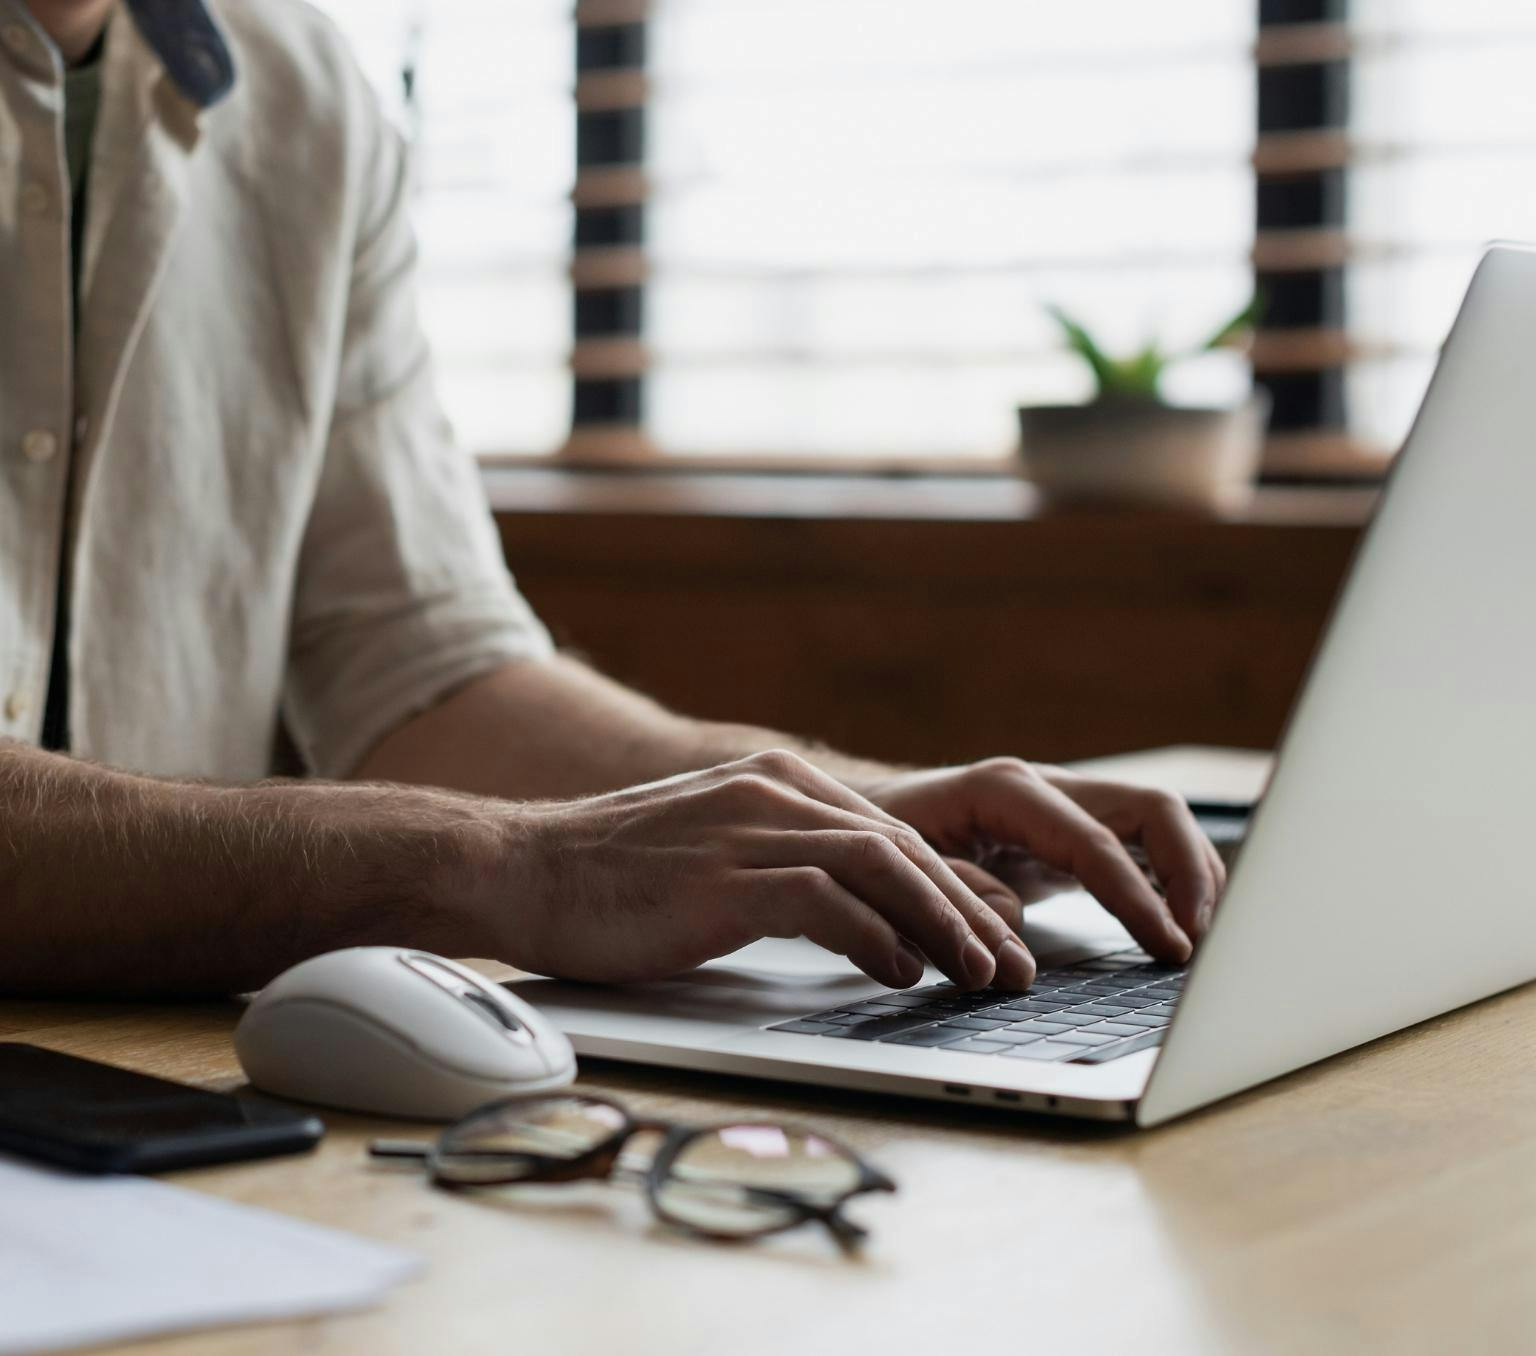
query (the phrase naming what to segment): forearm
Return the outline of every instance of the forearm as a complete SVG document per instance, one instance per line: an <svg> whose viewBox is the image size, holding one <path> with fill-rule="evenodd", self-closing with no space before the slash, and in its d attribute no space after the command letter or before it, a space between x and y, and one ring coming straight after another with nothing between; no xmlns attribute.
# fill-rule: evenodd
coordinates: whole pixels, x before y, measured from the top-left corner
<svg viewBox="0 0 1536 1356"><path fill-rule="evenodd" d="M0 909L5 919L0 950L0 992L11 994L210 994L251 990L301 958L343 945L387 942L458 954L483 954L483 932L468 902L477 836L486 832L484 804L466 797L404 788L276 781L240 788L156 781L0 742Z"/></svg>
<svg viewBox="0 0 1536 1356"><path fill-rule="evenodd" d="M788 748L848 785L868 784L891 774L891 767L834 753L803 739L759 727L696 720L676 714L567 656L544 661L510 664L470 684L386 737L357 770L357 777L438 786L511 799L562 798L601 793L723 763L768 749Z"/></svg>

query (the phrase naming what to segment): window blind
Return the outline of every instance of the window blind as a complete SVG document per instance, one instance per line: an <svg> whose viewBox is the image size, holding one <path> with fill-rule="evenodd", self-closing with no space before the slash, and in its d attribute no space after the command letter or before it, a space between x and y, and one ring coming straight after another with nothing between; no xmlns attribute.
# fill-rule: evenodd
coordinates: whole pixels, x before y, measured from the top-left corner
<svg viewBox="0 0 1536 1356"><path fill-rule="evenodd" d="M1006 455L1012 443L1016 403L1082 399L1088 378L1062 351L1043 305L1060 302L1123 348L1154 334L1193 343L1242 304L1251 288L1254 12L1229 0L1107 0L1093 6L1030 6L1011 0L838 0L656 0L647 6L611 0L576 10L612 56L628 45L628 65L583 74L591 152L578 181L579 206L644 208L643 235L577 250L579 282L645 290L628 308L625 332L578 337L578 374L605 383L606 411L593 399L579 445L707 456L928 458ZM1238 360L1221 354L1180 374L1186 395L1235 391L1247 378ZM621 110L643 99L643 122Z"/></svg>
<svg viewBox="0 0 1536 1356"><path fill-rule="evenodd" d="M1346 407L1351 426L1373 452L1391 452L1401 443L1482 246L1494 238L1536 241L1536 12L1524 0L1352 0L1350 29L1352 77L1346 241L1347 317L1356 352L1347 374Z"/></svg>
<svg viewBox="0 0 1536 1356"><path fill-rule="evenodd" d="M420 278L423 321L435 354L443 398L461 441L478 452L551 452L566 441L571 418L569 262L571 231L570 189L574 156L570 73L574 40L568 0L321 0L320 5L345 33L390 114L413 141L414 217L421 250Z"/></svg>
<svg viewBox="0 0 1536 1356"><path fill-rule="evenodd" d="M1261 0L1257 265L1272 300L1267 333L1260 334L1254 361L1278 397L1268 463L1271 476L1377 475L1401 443L1482 246L1493 237L1536 239L1536 96L1527 75L1536 51L1536 20L1520 0L1475 0L1450 6L1435 0Z"/></svg>
<svg viewBox="0 0 1536 1356"><path fill-rule="evenodd" d="M1524 77L1536 55L1536 19L1519 0L1174 0L1045 7L998 0L582 0L326 0L417 142L425 308L455 422L478 451L564 451L574 459L748 458L819 462L996 461L1014 445L1013 405L1082 399L1088 377L1062 350L1042 308L1059 302L1121 349L1157 334L1176 344L1200 339L1258 284L1268 301L1250 366L1276 407L1266 468L1274 478L1378 474L1401 439L1483 241L1536 237L1536 88ZM1234 399L1248 384L1250 362L1222 353L1177 372L1174 397Z"/></svg>

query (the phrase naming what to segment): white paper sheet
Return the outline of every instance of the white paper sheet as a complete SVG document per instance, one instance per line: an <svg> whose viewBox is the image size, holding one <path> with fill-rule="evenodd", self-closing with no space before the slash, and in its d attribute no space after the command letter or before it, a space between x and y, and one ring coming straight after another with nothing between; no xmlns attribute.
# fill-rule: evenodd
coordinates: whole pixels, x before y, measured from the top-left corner
<svg viewBox="0 0 1536 1356"><path fill-rule="evenodd" d="M74 1176L0 1155L0 1354L48 1351L193 1328L302 1316L367 1306L421 1268L417 1256L322 1227L143 1178Z"/></svg>

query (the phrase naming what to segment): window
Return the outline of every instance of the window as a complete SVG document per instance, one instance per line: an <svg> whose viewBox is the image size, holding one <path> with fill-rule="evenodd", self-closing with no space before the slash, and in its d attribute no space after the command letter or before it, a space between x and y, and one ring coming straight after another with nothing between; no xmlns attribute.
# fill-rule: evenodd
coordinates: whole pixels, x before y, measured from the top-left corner
<svg viewBox="0 0 1536 1356"><path fill-rule="evenodd" d="M1008 0L662 0L652 10L650 54L646 432L657 447L680 455L998 457L1010 450L1018 402L1078 401L1088 393L1087 375L1066 355L1042 306L1056 300L1124 346L1155 334L1194 343L1241 306L1251 288L1254 13L1230 0L1103 0L1093 5L1030 5ZM1230 357L1182 374L1198 390L1232 390L1242 375Z"/></svg>
<svg viewBox="0 0 1536 1356"><path fill-rule="evenodd" d="M1351 174L1347 222L1350 250L1347 278L1349 322L1363 354L1348 376L1347 405L1356 428L1373 447L1389 451L1400 443L1424 390L1434 360L1483 245L1493 239L1536 240L1536 30L1536 11L1520 0L1354 0Z"/></svg>
<svg viewBox="0 0 1536 1356"><path fill-rule="evenodd" d="M615 461L668 453L684 460L969 465L1010 453L1016 403L1080 400L1088 378L1061 350L1042 306L1058 301L1123 347L1157 334L1177 343L1200 339L1259 286L1270 302L1252 365L1276 398L1270 470L1283 477L1377 473L1404 433L1481 243L1492 237L1536 238L1536 20L1519 0L1106 0L1074 7L995 0L428 0L325 0L417 143L425 312L455 424L477 451ZM1177 398L1236 398L1251 375L1241 356L1220 353L1177 372Z"/></svg>
<svg viewBox="0 0 1536 1356"><path fill-rule="evenodd" d="M522 453L550 452L566 441L570 419L569 193L574 157L570 93L573 39L568 0L320 0L322 8L341 26L388 109L415 143L415 222L420 241L422 318L435 351L443 397L460 438L472 449Z"/></svg>

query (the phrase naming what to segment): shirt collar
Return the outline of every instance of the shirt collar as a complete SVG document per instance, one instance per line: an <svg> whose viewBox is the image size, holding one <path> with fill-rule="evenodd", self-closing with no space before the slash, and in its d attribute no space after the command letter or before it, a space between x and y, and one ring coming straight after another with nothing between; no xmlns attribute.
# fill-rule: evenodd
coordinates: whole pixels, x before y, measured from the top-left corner
<svg viewBox="0 0 1536 1356"><path fill-rule="evenodd" d="M236 68L222 33L203 0L124 0L137 31L183 96L201 110L219 102L233 87ZM25 69L51 71L57 80L62 67L56 50L22 0L0 0L0 46Z"/></svg>
<svg viewBox="0 0 1536 1356"><path fill-rule="evenodd" d="M202 0L126 0L127 7L147 45L152 49L181 93L203 109L222 99L233 87L235 67L225 39Z"/></svg>

